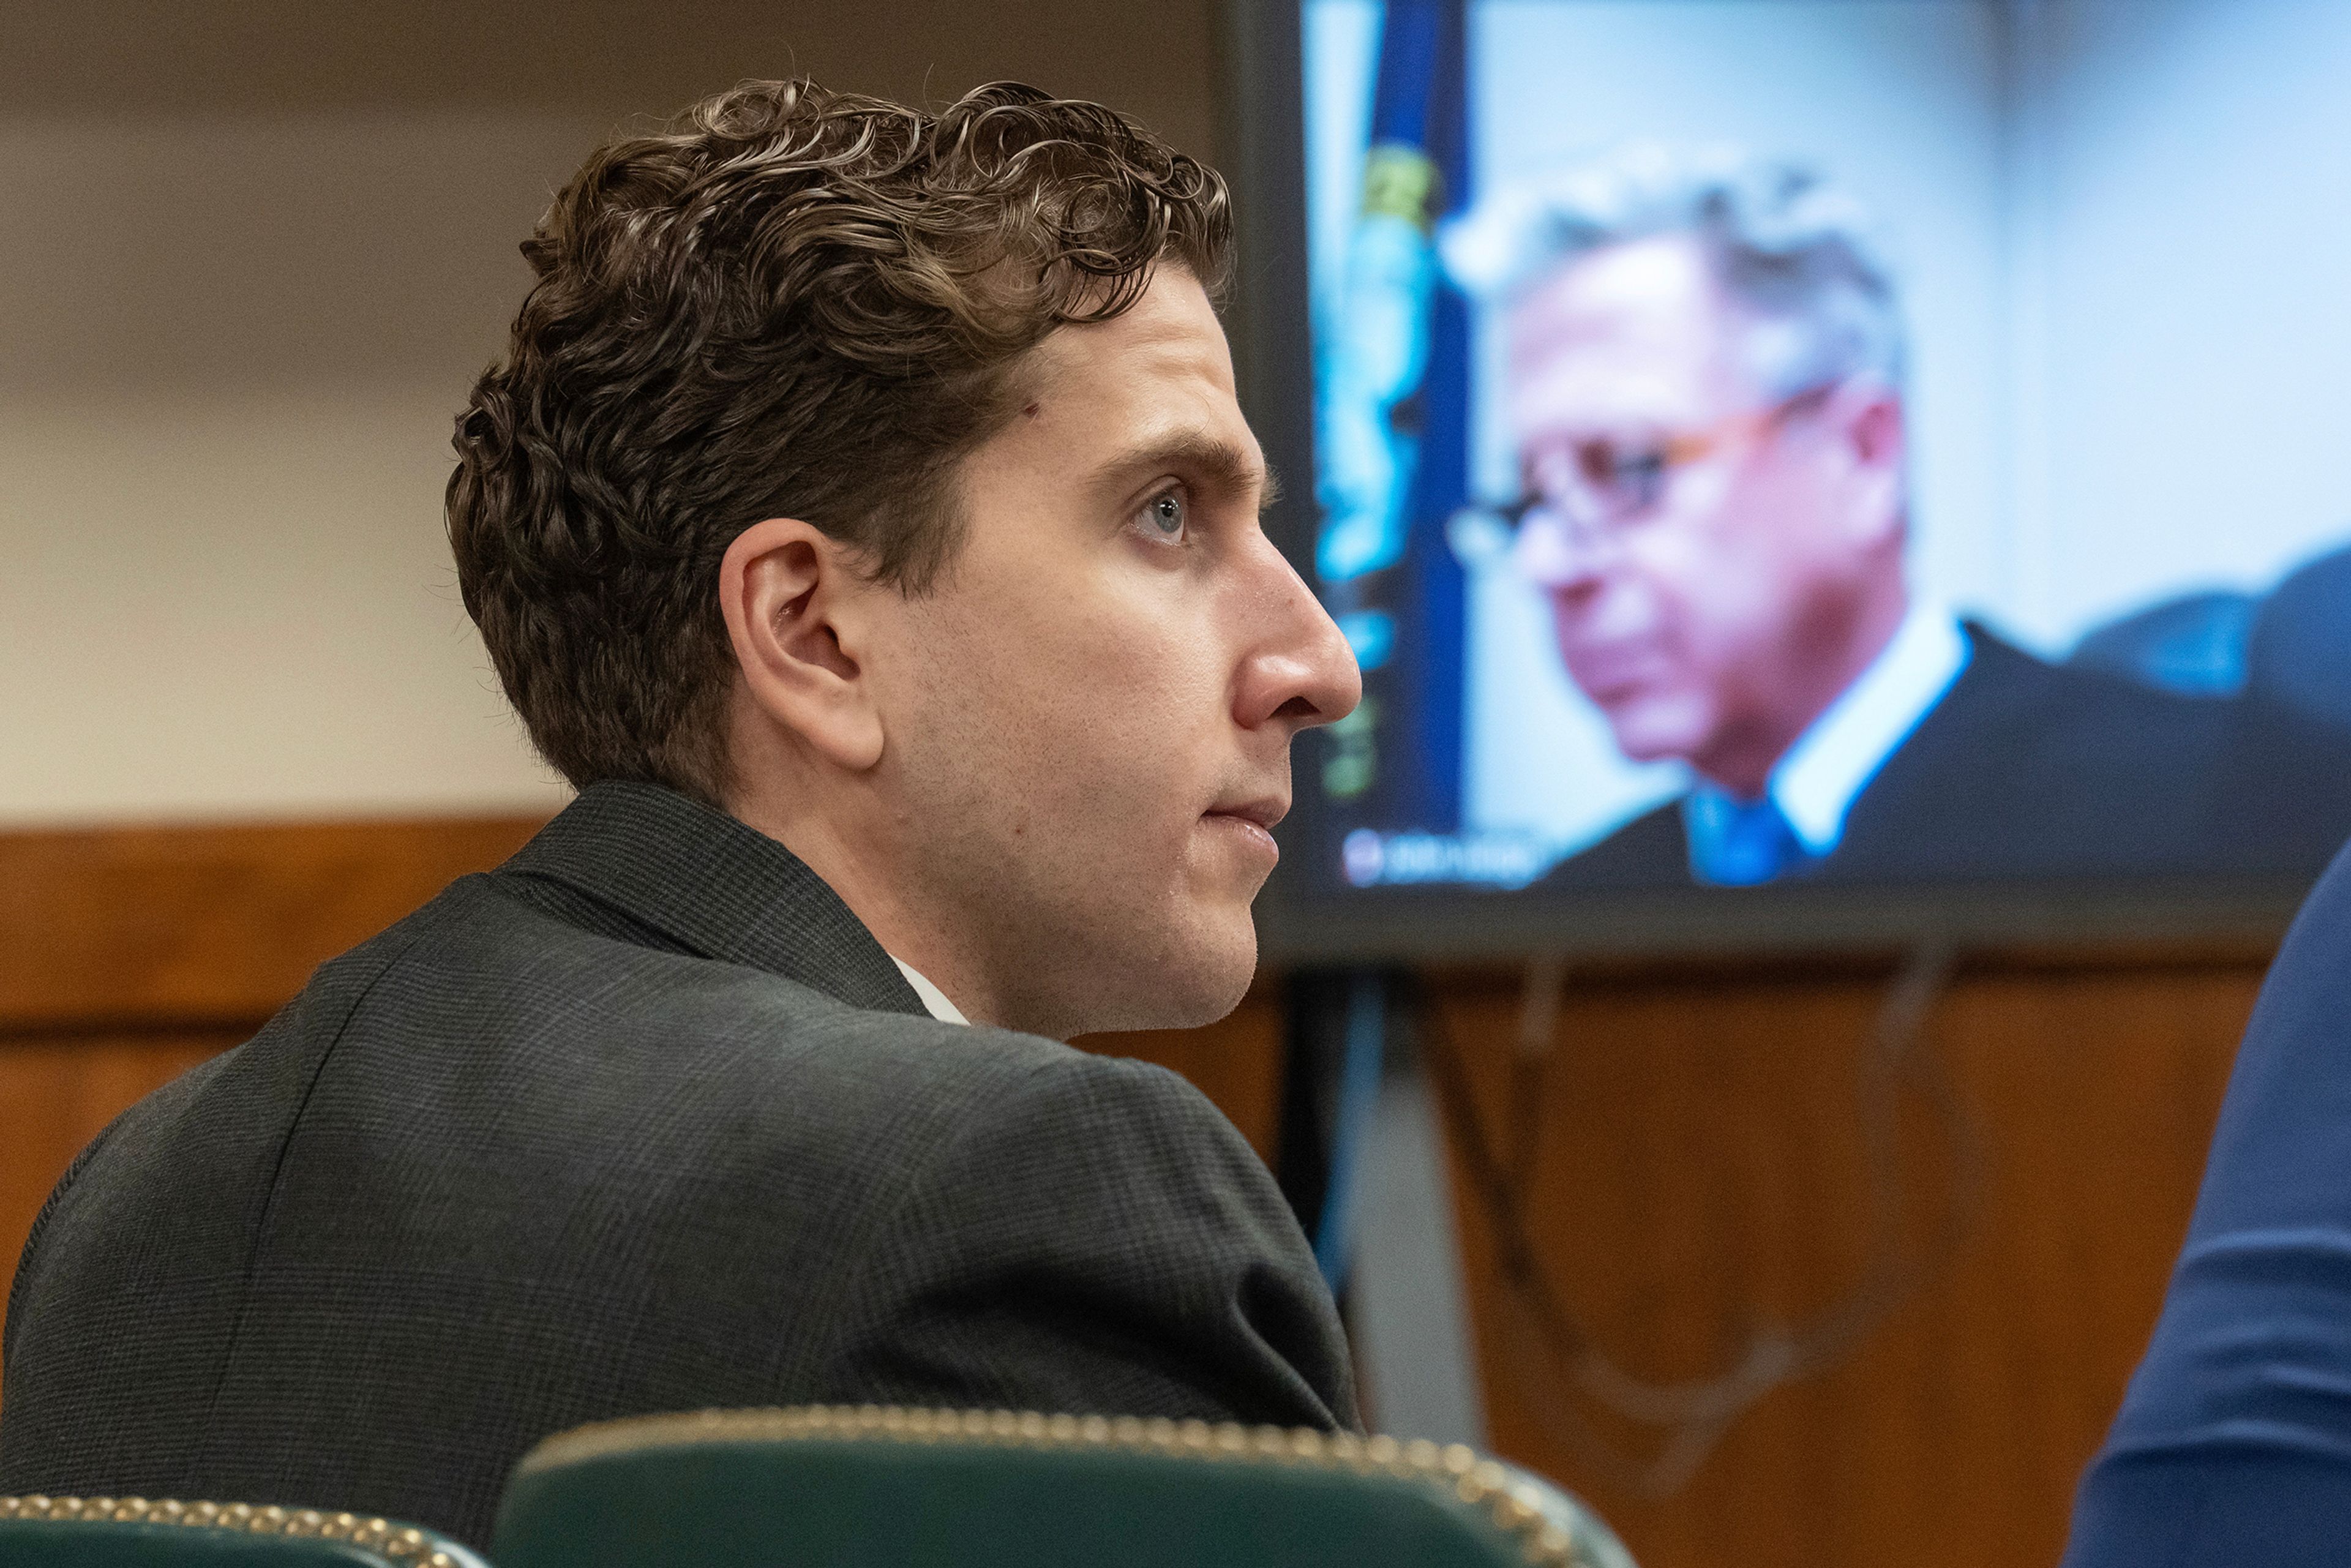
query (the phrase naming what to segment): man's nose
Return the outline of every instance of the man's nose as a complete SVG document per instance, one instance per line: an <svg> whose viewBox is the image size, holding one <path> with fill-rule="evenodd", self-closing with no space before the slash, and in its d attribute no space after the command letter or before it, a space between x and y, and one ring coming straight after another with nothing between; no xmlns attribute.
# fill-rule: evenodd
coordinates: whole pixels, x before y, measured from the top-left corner
<svg viewBox="0 0 2351 1568"><path fill-rule="evenodd" d="M1521 525L1512 551L1520 574L1541 590L1558 595L1589 588L1597 581L1605 548L1546 510L1531 511Z"/></svg>
<svg viewBox="0 0 2351 1568"><path fill-rule="evenodd" d="M1261 633L1245 660L1236 686L1234 719L1243 727L1253 729L1271 724L1286 727L1291 733L1337 722L1355 708L1362 697L1362 676L1354 654L1332 618L1293 568L1268 544L1263 547L1266 596L1259 608Z"/></svg>

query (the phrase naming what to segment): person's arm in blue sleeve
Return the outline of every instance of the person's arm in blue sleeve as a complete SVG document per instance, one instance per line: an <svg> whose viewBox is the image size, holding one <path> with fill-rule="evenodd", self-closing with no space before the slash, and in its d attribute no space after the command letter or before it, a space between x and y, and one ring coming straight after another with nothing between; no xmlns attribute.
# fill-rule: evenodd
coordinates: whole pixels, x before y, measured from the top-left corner
<svg viewBox="0 0 2351 1568"><path fill-rule="evenodd" d="M2232 1074L2191 1226L2153 1337L2104 1448L2079 1487L2065 1568L2290 1568L2351 1562L2351 851L2324 877L2298 918L2266 981Z"/></svg>

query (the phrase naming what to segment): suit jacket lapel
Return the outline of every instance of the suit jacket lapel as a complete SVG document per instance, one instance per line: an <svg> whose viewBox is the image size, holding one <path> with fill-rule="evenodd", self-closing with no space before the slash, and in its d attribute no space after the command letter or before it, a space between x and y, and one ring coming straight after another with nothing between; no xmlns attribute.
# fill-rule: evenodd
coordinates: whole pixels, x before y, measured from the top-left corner
<svg viewBox="0 0 2351 1568"><path fill-rule="evenodd" d="M656 785L605 780L589 788L499 871L553 882L604 904L698 956L761 969L813 988L853 1007L926 1017L926 1009L885 951L828 884L781 844L731 817Z"/></svg>

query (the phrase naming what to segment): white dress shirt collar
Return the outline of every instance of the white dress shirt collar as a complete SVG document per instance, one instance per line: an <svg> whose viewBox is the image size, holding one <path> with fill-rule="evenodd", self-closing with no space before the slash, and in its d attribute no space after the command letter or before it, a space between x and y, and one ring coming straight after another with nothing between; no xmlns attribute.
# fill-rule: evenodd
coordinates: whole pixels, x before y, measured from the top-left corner
<svg viewBox="0 0 2351 1568"><path fill-rule="evenodd" d="M1774 768L1768 793L1810 854L1823 856L1838 846L1850 810L1865 788L1954 684L1969 661L1971 648L1957 618L1946 609L1915 602L1881 654L1810 727Z"/></svg>
<svg viewBox="0 0 2351 1568"><path fill-rule="evenodd" d="M893 960L932 1016L939 1020L959 1025L968 1025L969 1020L935 984L910 965L892 955Z"/></svg>

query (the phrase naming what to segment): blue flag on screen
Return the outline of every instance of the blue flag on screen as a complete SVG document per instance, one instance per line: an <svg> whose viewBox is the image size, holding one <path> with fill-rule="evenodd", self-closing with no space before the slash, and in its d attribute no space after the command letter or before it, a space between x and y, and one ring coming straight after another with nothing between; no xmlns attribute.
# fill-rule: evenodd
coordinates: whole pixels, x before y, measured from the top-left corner
<svg viewBox="0 0 2351 1568"><path fill-rule="evenodd" d="M1466 499L1468 462L1468 313L1465 301L1441 277L1432 244L1436 225L1467 203L1466 0L1395 0L1384 7L1360 210L1345 257L1343 290L1319 372L1317 572L1324 598L1365 672L1364 704L1332 733L1322 775L1324 791L1369 817L1447 831L1459 823L1464 601L1464 575L1446 542L1444 523Z"/></svg>

